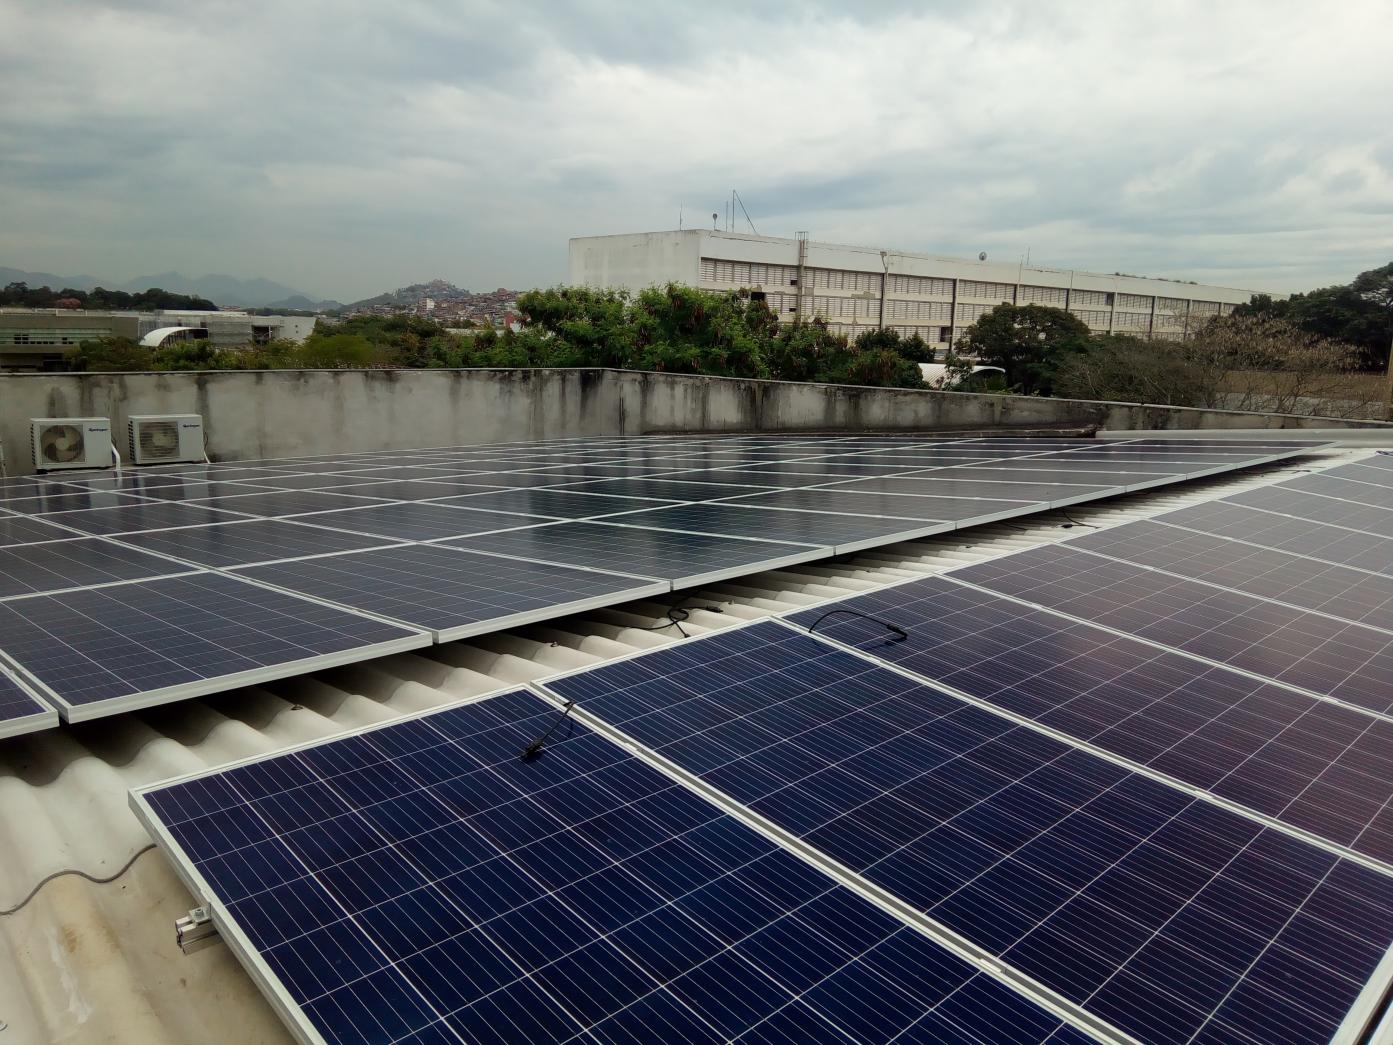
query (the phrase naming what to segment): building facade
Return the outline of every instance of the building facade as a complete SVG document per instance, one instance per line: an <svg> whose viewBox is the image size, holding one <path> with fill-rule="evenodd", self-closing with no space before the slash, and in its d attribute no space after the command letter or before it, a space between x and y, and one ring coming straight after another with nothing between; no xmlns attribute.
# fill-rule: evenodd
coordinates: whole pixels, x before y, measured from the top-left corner
<svg viewBox="0 0 1393 1045"><path fill-rule="evenodd" d="M744 288L763 299L782 321L822 317L832 330L849 334L884 326L944 348L955 343L978 317L1001 303L1046 305L1071 311L1096 332L1180 339L1201 323L1252 299L1252 291L1171 280L1030 267L1023 265L935 257L925 254L706 230L575 238L569 244L570 285L636 290L672 282L718 291Z"/></svg>
<svg viewBox="0 0 1393 1045"><path fill-rule="evenodd" d="M236 346L263 343L280 337L301 342L314 330L315 317L253 315L245 312L172 310L138 311L100 311L71 309L0 309L0 370L65 370L64 354L84 341L108 337L122 337L137 341L162 328L192 328L207 331L203 338L219 346Z"/></svg>

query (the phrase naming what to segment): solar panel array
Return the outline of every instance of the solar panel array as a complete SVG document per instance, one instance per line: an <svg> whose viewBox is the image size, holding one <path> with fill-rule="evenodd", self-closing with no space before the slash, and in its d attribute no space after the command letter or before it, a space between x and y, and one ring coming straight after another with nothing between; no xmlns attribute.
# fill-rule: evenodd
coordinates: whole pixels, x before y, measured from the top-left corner
<svg viewBox="0 0 1393 1045"><path fill-rule="evenodd" d="M334 1043L479 1041L966 1041L1074 1043L1089 1040L1051 1013L585 726L575 724L532 763L519 760L518 749L555 722L556 709L527 692L515 692L136 793L132 802L212 912L225 938L307 1039Z"/></svg>
<svg viewBox="0 0 1393 1045"><path fill-rule="evenodd" d="M0 654L30 689L69 718L94 717L419 645L491 631L702 583L1299 454L1318 444L1302 441L1170 445L1145 441L772 437L571 440L184 466L132 474L61 473L0 483ZM295 641L297 618L308 638Z"/></svg>

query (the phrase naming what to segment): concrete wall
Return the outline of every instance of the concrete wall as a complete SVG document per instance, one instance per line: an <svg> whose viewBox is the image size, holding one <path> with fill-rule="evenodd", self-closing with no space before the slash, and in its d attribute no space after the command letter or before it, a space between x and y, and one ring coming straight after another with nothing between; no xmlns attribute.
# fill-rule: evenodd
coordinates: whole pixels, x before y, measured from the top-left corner
<svg viewBox="0 0 1393 1045"><path fill-rule="evenodd" d="M0 435L10 475L31 472L29 418L92 416L111 418L117 449L126 456L126 423L130 414L198 413L204 418L211 456L223 460L555 438L702 432L931 431L935 429L997 426L1162 429L1361 427L1370 422L971 393L869 388L605 370L349 370L303 371L0 375Z"/></svg>

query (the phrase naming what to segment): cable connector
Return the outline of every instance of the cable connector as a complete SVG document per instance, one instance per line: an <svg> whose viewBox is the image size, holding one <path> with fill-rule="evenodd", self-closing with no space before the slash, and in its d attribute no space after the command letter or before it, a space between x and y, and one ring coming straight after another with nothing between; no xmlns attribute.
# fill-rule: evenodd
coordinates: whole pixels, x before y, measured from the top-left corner
<svg viewBox="0 0 1393 1045"><path fill-rule="evenodd" d="M569 719L571 712L575 705L575 701L567 701L564 706L559 719L543 733L523 748L519 756L522 761L531 761L540 754L545 743L560 725ZM570 719L572 732L574 728L574 719Z"/></svg>
<svg viewBox="0 0 1393 1045"><path fill-rule="evenodd" d="M880 625L885 628L895 636L891 641L898 642L906 641L909 637L908 632L902 627L860 611L842 608L835 608L823 613L806 629L811 635L815 630L826 618L835 614L847 614L869 620Z"/></svg>

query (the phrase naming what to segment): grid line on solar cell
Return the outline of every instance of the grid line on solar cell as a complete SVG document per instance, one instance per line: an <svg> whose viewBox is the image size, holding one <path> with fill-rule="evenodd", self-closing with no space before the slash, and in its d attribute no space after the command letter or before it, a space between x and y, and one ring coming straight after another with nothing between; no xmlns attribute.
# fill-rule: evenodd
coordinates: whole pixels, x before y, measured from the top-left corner
<svg viewBox="0 0 1393 1045"><path fill-rule="evenodd" d="M0 547L40 543L52 541L78 539L81 535L68 530L57 528L41 519L18 515L0 515Z"/></svg>
<svg viewBox="0 0 1393 1045"><path fill-rule="evenodd" d="M451 497L440 503L478 510L494 510L565 519L585 519L656 507L654 500L619 497L572 491L566 488L546 489L528 489L496 490L486 493Z"/></svg>
<svg viewBox="0 0 1393 1045"><path fill-rule="evenodd" d="M968 499L1033 501L1045 505L1069 503L1076 500L1107 496L1124 492L1122 486L1063 484L1036 484L1004 480L1000 482L938 478L948 473L930 471L918 475L846 481L833 485L828 489L920 496L954 497Z"/></svg>
<svg viewBox="0 0 1393 1045"><path fill-rule="evenodd" d="M1280 484L1245 491L1223 498L1224 502L1369 533L1386 538L1393 538L1393 510L1351 502L1307 492L1294 491Z"/></svg>
<svg viewBox="0 0 1393 1045"><path fill-rule="evenodd" d="M1326 473L1315 473L1288 480L1280 484L1280 488L1288 491L1319 494L1323 496L1386 509L1393 509L1393 486L1386 486L1347 478L1333 477Z"/></svg>
<svg viewBox="0 0 1393 1045"><path fill-rule="evenodd" d="M1202 665L1178 654L940 578L925 578L800 611L787 619L806 628L835 608L895 621L909 632L907 640L890 642L883 627L845 614L827 618L817 631L923 678L989 704L1328 841L1393 865L1393 723L1217 666Z"/></svg>
<svg viewBox="0 0 1393 1045"><path fill-rule="evenodd" d="M555 719L555 709L525 692L514 692L181 782L141 790L132 802L168 850L193 867L197 881L318 1033L330 1042L360 1041L364 1025L396 1038L442 1032L446 1036L561 1040L573 1037L691 1040L847 1038L888 1040L902 1033L929 1039L1084 1040L1082 1035L582 725L549 744L544 760L520 762L516 749Z"/></svg>
<svg viewBox="0 0 1393 1045"><path fill-rule="evenodd" d="M426 635L215 573L199 572L155 580L130 582L0 603L0 649L74 720L306 671L312 668L428 644Z"/></svg>
<svg viewBox="0 0 1393 1045"><path fill-rule="evenodd" d="M234 573L290 591L426 628L441 641L477 630L495 630L526 618L545 619L576 611L589 603L606 604L654 595L667 590L665 584L644 578L494 555L474 554L445 545L410 545L235 569Z"/></svg>
<svg viewBox="0 0 1393 1045"><path fill-rule="evenodd" d="M908 538L946 530L948 526L933 521L792 510L706 502L697 504L647 509L609 518L610 524L740 538L758 538L787 541L799 544L840 546L857 542L897 536Z"/></svg>
<svg viewBox="0 0 1393 1045"><path fill-rule="evenodd" d="M548 682L548 688L646 746L1102 1019L1147 1042L1184 1042L1196 1039L1326 1040L1334 1034L1393 945L1393 879L945 694L776 623L758 623Z"/></svg>
<svg viewBox="0 0 1393 1045"><path fill-rule="evenodd" d="M889 518L914 519L926 521L950 521L968 525L973 520L1044 510L1049 506L1044 502L942 497L863 492L853 487L833 489L825 488L771 491L725 499L721 503L782 508L811 511L831 511L848 514L866 514Z"/></svg>
<svg viewBox="0 0 1393 1045"><path fill-rule="evenodd" d="M1393 578L1289 553L1258 547L1220 536L1196 533L1157 522L1143 520L1099 531L1066 541L1067 547L1125 561L1354 622L1387 629L1393 622Z"/></svg>
<svg viewBox="0 0 1393 1045"><path fill-rule="evenodd" d="M546 517L473 510L430 502L409 501L299 515L295 517L298 522L390 539L424 541L530 526L551 521Z"/></svg>
<svg viewBox="0 0 1393 1045"><path fill-rule="evenodd" d="M141 505L58 513L42 517L43 521L91 535L113 535L150 530L170 529L243 519L248 517L236 513L195 506L180 502L152 502Z"/></svg>
<svg viewBox="0 0 1393 1045"><path fill-rule="evenodd" d="M951 577L1130 634L1382 714L1393 712L1393 635L1243 594L1053 545L957 569Z"/></svg>

